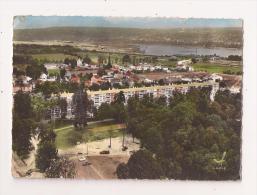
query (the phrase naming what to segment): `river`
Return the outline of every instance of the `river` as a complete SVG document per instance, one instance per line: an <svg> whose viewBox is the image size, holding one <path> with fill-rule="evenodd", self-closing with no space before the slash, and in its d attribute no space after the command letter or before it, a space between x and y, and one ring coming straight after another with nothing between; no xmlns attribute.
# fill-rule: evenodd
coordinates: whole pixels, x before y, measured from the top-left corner
<svg viewBox="0 0 257 195"><path fill-rule="evenodd" d="M166 55L170 56L175 55L212 55L216 54L218 56L222 57L226 57L230 55L238 55L242 56L243 51L241 50L243 49L235 48L225 48L221 47L209 48L204 47L188 46L173 46L169 45L153 44L138 44L137 46L140 52L146 55L151 55L162 56Z"/></svg>

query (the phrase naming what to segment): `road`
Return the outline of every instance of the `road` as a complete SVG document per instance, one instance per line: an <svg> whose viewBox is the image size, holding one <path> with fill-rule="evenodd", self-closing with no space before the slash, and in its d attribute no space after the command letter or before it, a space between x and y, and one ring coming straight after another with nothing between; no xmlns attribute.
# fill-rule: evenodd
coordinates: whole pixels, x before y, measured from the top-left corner
<svg viewBox="0 0 257 195"><path fill-rule="evenodd" d="M129 156L112 155L105 155L101 156L91 156L87 157L89 162L92 164L90 165L83 166L82 164L84 164L78 160L75 155L72 159L74 160L72 160L75 164L77 172L76 178L79 179L97 179L95 180L104 179L115 179L117 178L116 171L117 168L120 163L125 163L129 160Z"/></svg>

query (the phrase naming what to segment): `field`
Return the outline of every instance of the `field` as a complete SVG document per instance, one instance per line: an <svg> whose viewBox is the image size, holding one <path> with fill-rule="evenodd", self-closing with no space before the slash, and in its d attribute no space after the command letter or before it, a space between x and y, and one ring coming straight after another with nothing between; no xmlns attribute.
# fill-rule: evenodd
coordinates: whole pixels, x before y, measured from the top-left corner
<svg viewBox="0 0 257 195"><path fill-rule="evenodd" d="M56 140L56 142L57 148L64 149L66 149L76 145L77 142L88 142L92 141L101 140L110 137L110 136L114 138L122 135L122 131L125 127L124 124L119 124L115 123L112 121L108 121L104 122L90 123L85 129L79 130L75 130L73 126L74 125L68 125L54 130L57 135Z"/></svg>
<svg viewBox="0 0 257 195"><path fill-rule="evenodd" d="M224 71L230 71L235 73L238 72L242 71L242 66L226 66L218 64L204 63L197 63L192 65L195 71L202 71L210 73L224 73Z"/></svg>
<svg viewBox="0 0 257 195"><path fill-rule="evenodd" d="M41 61L45 60L51 62L59 62L63 63L64 59L67 58L75 58L74 56L68 55L61 53L51 53L47 54L33 54L32 56L33 58L38 60Z"/></svg>

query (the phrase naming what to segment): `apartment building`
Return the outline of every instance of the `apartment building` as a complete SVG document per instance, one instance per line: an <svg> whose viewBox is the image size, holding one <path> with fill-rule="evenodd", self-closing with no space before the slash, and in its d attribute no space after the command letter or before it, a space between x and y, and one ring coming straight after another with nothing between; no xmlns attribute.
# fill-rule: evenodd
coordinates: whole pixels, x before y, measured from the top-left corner
<svg viewBox="0 0 257 195"><path fill-rule="evenodd" d="M210 97L212 101L214 100L214 96L218 88L218 83L214 82L206 82L202 83L178 84L176 85L174 84L162 86L155 86L145 87L133 88L119 89L115 89L95 91L88 91L88 97L94 104L94 106L98 108L102 103L110 103L114 100L115 94L120 93L118 92L123 91L125 98L125 103L127 103L127 100L131 97L135 95L136 95L140 98L147 94L153 96L154 98L162 96L169 98L172 96L174 90L178 91L182 93L187 93L188 89L192 87L198 87L211 86L213 90L211 93L211 97Z"/></svg>

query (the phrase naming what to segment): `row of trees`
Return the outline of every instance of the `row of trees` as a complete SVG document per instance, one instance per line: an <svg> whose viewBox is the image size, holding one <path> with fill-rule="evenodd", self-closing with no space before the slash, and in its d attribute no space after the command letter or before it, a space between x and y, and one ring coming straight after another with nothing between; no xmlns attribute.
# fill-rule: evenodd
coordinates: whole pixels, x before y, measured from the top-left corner
<svg viewBox="0 0 257 195"><path fill-rule="evenodd" d="M73 93L79 89L80 85L78 83L64 82L51 82L47 81L43 83L37 83L35 87L35 93L39 93L40 92L46 97L50 97L52 93L53 94L57 94L56 95L60 93L66 92Z"/></svg>
<svg viewBox="0 0 257 195"><path fill-rule="evenodd" d="M73 162L69 161L66 157L61 157L58 155L58 151L56 147L55 142L56 135L53 130L45 128L42 124L41 127L39 135L40 143L39 141L36 157L36 167L42 172L44 172L46 177L51 178L74 178L76 174L75 166Z"/></svg>
<svg viewBox="0 0 257 195"><path fill-rule="evenodd" d="M13 117L12 140L12 145L13 151L15 151L19 157L20 155L21 159L23 159L27 158L29 153L33 148L31 142L30 142L34 127L35 127L33 119L33 112L31 104L31 100L30 95L26 93L18 92L14 97L13 113Z"/></svg>
<svg viewBox="0 0 257 195"><path fill-rule="evenodd" d="M240 161L241 157L240 153L241 139L241 94L232 94L228 91L219 91L216 95L214 103L209 100L210 90L209 88L202 89L193 89L185 95L176 92L170 100L168 105L164 96L156 99L150 96L146 96L142 99L135 97L129 99L124 117L127 125L127 131L140 140L142 149L132 155L127 164L120 164L117 169L117 174L119 178L158 179L162 178L177 179L212 180L236 179L240 178Z"/></svg>
<svg viewBox="0 0 257 195"><path fill-rule="evenodd" d="M47 110L55 106L59 106L65 111L62 113L66 114L67 106L66 100L62 99L46 99L41 96L31 96L30 94L20 91L14 95L13 117L12 140L12 146L13 150L22 160L26 159L34 148L31 142L32 136L39 140L37 147L36 154L36 167L48 177L60 178L61 177L66 178L70 178L74 177L76 173L74 164L66 158L59 156L55 143L56 135L49 124L46 124L44 120L44 116Z"/></svg>

